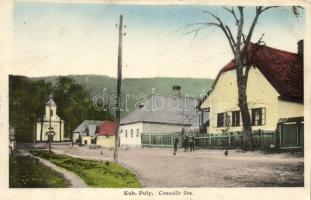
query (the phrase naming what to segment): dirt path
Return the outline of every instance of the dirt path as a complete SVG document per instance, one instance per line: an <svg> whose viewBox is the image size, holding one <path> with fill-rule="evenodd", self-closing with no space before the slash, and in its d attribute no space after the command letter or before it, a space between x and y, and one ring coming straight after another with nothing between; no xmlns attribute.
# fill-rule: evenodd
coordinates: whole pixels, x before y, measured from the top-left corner
<svg viewBox="0 0 311 200"><path fill-rule="evenodd" d="M135 173L141 183L145 187L271 187L290 186L301 187L304 183L304 158L301 156L296 156L292 154L280 153L282 154L265 154L261 152L249 152L243 153L233 150L229 151L229 156L225 158L223 150L201 150L193 152L182 152L180 148L176 156L172 156L172 149L145 148L143 149L134 149L126 151L119 151L119 160L121 164ZM99 149L90 149L86 147L78 147L54 146L54 152L72 155L76 157L101 160L113 160L113 152L108 150L102 150L102 155Z"/></svg>
<svg viewBox="0 0 311 200"><path fill-rule="evenodd" d="M89 187L81 178L74 173L69 171L54 164L49 161L33 155L26 151L23 151L22 154L24 155L28 155L37 159L43 164L60 173L65 177L65 179L69 180L71 184L70 188L85 188Z"/></svg>

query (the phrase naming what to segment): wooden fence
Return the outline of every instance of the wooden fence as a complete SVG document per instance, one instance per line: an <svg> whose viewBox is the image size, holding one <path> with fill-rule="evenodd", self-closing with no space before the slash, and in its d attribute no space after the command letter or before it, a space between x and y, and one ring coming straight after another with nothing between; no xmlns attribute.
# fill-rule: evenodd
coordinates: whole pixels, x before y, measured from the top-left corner
<svg viewBox="0 0 311 200"><path fill-rule="evenodd" d="M209 148L238 148L242 147L243 143L243 134L239 132L232 132L234 133L218 134L199 134L195 137L196 139L196 147L204 149ZM253 139L254 147L257 149L266 149L275 147L277 143L276 139L276 135L275 132L262 132L260 133L253 133Z"/></svg>
<svg viewBox="0 0 311 200"><path fill-rule="evenodd" d="M207 133L201 134L199 133L195 134L195 145L197 149L219 149L234 148L238 148L242 147L243 143L243 136L241 132L231 132L233 133L219 134L205 134ZM179 142L178 147L183 147L183 135L180 133L169 133L165 134L152 133L148 134L142 134L142 147L173 147L173 140L174 136L178 137ZM275 132L263 132L259 133L253 133L253 139L254 145L256 149L269 149L267 148L275 147L277 143L276 138L277 138Z"/></svg>
<svg viewBox="0 0 311 200"><path fill-rule="evenodd" d="M142 134L142 146L145 147L173 147L173 140L175 135L177 137L179 141L178 143L178 147L182 147L182 134L180 133L169 133L163 134L155 133L152 133L148 134Z"/></svg>

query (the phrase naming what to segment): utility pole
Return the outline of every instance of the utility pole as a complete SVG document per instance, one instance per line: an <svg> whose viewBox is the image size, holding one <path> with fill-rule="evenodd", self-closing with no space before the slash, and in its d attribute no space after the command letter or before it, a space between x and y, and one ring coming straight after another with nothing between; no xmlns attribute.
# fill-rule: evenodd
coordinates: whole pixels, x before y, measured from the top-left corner
<svg viewBox="0 0 311 200"><path fill-rule="evenodd" d="M114 161L117 162L118 162L118 155L119 137L120 119L121 101L121 92L122 74L122 46L123 28L123 15L120 15L120 19L119 26L115 25L119 28L119 34L118 53L118 63L117 82L117 98L116 117L116 127L115 140L114 157Z"/></svg>
<svg viewBox="0 0 311 200"><path fill-rule="evenodd" d="M48 136L49 144L49 152L51 155L51 134L52 136L51 131L52 131L51 122L51 100L50 98L49 105L49 132Z"/></svg>

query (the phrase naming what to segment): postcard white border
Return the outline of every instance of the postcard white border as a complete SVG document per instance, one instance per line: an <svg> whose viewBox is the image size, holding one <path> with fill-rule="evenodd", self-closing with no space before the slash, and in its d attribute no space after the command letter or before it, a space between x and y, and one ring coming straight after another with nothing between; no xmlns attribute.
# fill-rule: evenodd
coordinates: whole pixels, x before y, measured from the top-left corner
<svg viewBox="0 0 311 200"><path fill-rule="evenodd" d="M310 199L310 143L311 139L308 130L311 130L310 123L311 99L310 92L311 81L310 77L311 73L310 58L311 53L310 46L311 42L310 37L311 30L310 26L311 14L311 3L307 1L273 0L260 1L261 5L300 5L305 7L306 17L305 46L305 68L304 72L305 82L305 102L304 106L305 110L305 155L304 159L305 173L305 187L281 188L276 187L268 188L174 188L145 188L141 190L153 191L155 193L160 190L171 191L177 190L181 191L185 190L194 192L194 196L153 196L149 197L143 196L137 196L131 197L122 195L125 189L29 189L8 189L8 133L8 95L8 74L10 74L10 55L15 54L11 50L11 42L12 24L11 13L15 2L8 0L0 0L0 73L1 77L0 82L0 131L1 135L0 144L0 159L1 163L0 174L0 199L28 200L41 199L49 200L56 199L76 200L101 199L136 199L180 199L197 199L212 200L217 199L222 200L243 199L252 200L259 199L261 200L270 199L297 200ZM193 0L189 1L167 0L154 0L150 1L144 0L115 1L109 0L48 0L34 0L31 2L44 2L99 3L128 4L171 4L175 5L180 4L198 4L221 5L227 4L232 5L242 4L245 5L257 5L259 1L242 1L222 0L221 2L216 0Z"/></svg>

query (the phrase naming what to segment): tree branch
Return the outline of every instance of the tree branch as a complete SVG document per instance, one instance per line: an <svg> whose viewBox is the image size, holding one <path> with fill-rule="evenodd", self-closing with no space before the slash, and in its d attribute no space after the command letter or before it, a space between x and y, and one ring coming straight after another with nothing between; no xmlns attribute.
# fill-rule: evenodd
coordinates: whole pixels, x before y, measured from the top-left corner
<svg viewBox="0 0 311 200"><path fill-rule="evenodd" d="M226 28L230 37L230 39L231 39L234 46L236 46L236 43L230 29L227 25Z"/></svg>
<svg viewBox="0 0 311 200"><path fill-rule="evenodd" d="M274 8L281 7L279 6L267 6L269 7L262 8L260 12L261 13L269 9Z"/></svg>
<svg viewBox="0 0 311 200"><path fill-rule="evenodd" d="M228 40L230 46L233 53L234 55L236 52L236 47L234 39L233 41L232 41L228 32L227 33L227 29L226 29L224 24L221 22L220 25L220 27L223 31L225 35Z"/></svg>
<svg viewBox="0 0 311 200"><path fill-rule="evenodd" d="M235 12L233 7L230 8L232 9L226 8L228 7L223 6L224 9L230 13L231 13L234 18L236 22L237 25L238 23L238 19Z"/></svg>
<svg viewBox="0 0 311 200"><path fill-rule="evenodd" d="M188 35L194 33L194 35L195 33L194 38L196 38L200 30L201 32L202 29L209 28L207 27L199 27L201 28L197 28L193 30L189 31L185 33L184 34L184 35Z"/></svg>
<svg viewBox="0 0 311 200"><path fill-rule="evenodd" d="M220 18L218 17L213 13L209 11L205 10L203 12L209 15L213 18L219 22L218 27L223 31L225 35L228 40L230 46L233 53L234 55L236 51L235 46L235 42L233 38L233 36L231 40L230 34L226 28L226 27Z"/></svg>
<svg viewBox="0 0 311 200"><path fill-rule="evenodd" d="M236 53L235 57L237 66L240 66L241 62L240 58L241 44L241 40L243 32L244 18L244 10L243 12L244 7L240 6L238 8L240 15L240 19L239 19L237 35L236 49Z"/></svg>
<svg viewBox="0 0 311 200"><path fill-rule="evenodd" d="M219 28L220 28L219 25L219 24L211 22L205 22L201 23L196 23L187 25L186 28L193 26L195 26L200 25L204 27L200 27L193 30L187 31L189 32L184 32L183 35L188 35L194 33L195 33L194 39L195 38L196 38L200 30L201 31L203 29L208 28L210 26L215 26Z"/></svg>
<svg viewBox="0 0 311 200"><path fill-rule="evenodd" d="M268 7L256 6L256 14L252 22L251 26L247 35L247 37L244 43L245 43L244 49L242 54L242 58L244 56L246 56L250 42L251 42L251 38L255 27L258 21L258 19L260 15L261 14L265 11L269 9L278 7L280 6L270 6Z"/></svg>
<svg viewBox="0 0 311 200"><path fill-rule="evenodd" d="M222 22L219 17L216 16L216 15L209 11L205 10L202 11L205 13L206 13L211 16L215 19L220 23L222 23Z"/></svg>
<svg viewBox="0 0 311 200"><path fill-rule="evenodd" d="M247 84L248 80L247 82L249 72L251 67L251 65L247 64L246 66L245 73L243 77L245 85L246 88L247 86Z"/></svg>

